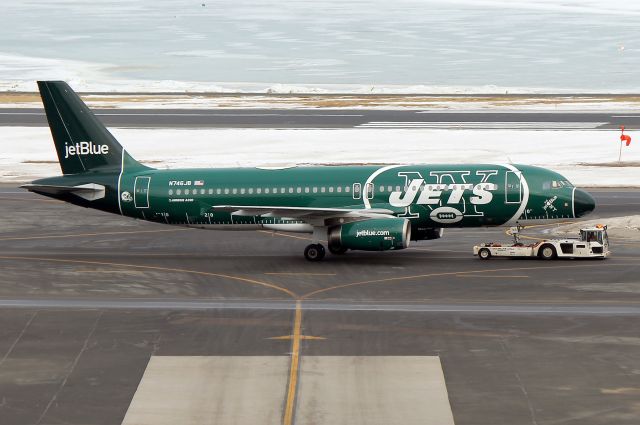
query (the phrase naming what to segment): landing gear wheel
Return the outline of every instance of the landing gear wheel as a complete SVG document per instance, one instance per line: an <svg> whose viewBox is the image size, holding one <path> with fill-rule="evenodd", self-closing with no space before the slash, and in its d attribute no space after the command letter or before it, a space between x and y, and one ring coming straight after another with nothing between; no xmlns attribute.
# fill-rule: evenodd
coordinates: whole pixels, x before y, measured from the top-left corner
<svg viewBox="0 0 640 425"><path fill-rule="evenodd" d="M348 249L342 246L334 247L336 246L329 245L328 248L331 253L335 255L341 255L346 253Z"/></svg>
<svg viewBox="0 0 640 425"><path fill-rule="evenodd" d="M311 244L306 247L304 251L304 255L307 260L312 261L319 261L323 259L325 255L325 249L323 245L319 244Z"/></svg>
<svg viewBox="0 0 640 425"><path fill-rule="evenodd" d="M541 247L539 254L540 258L544 260L552 260L556 258L556 252L555 248L551 245L545 245Z"/></svg>
<svg viewBox="0 0 640 425"><path fill-rule="evenodd" d="M485 248L481 248L478 253L479 258L483 260L487 260L491 258L491 253L489 249Z"/></svg>

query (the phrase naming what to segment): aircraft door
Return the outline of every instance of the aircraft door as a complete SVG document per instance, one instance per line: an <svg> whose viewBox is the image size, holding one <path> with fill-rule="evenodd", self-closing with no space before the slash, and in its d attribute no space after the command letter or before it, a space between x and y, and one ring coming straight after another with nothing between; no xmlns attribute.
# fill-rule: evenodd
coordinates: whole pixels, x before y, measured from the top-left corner
<svg viewBox="0 0 640 425"><path fill-rule="evenodd" d="M136 177L134 185L134 204L136 208L149 208L149 195L150 177Z"/></svg>
<svg viewBox="0 0 640 425"><path fill-rule="evenodd" d="M507 171L505 175L505 204L518 204L522 202L522 173L518 172L511 171Z"/></svg>

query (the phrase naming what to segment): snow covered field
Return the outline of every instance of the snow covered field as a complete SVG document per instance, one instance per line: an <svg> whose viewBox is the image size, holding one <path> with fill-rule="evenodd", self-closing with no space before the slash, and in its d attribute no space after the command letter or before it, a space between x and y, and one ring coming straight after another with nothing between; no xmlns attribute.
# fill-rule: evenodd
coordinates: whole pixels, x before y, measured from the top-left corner
<svg viewBox="0 0 640 425"><path fill-rule="evenodd" d="M583 186L640 186L640 150L636 140L628 147L623 147L622 164L617 164L619 145L617 132L593 131L461 130L396 130L352 129L314 130L241 129L131 129L111 128L112 132L134 157L151 166L158 168L193 167L239 167L323 164L402 163L518 163L542 166L558 171L574 183ZM0 127L0 138L3 148L0 154L0 182L23 182L60 173L50 133L48 128L17 127Z"/></svg>
<svg viewBox="0 0 640 425"><path fill-rule="evenodd" d="M135 94L114 93L102 94L82 94L82 98L91 108L172 109L256 109L260 108L271 109L317 109L321 108L342 109L407 109L443 112L441 111L524 112L528 111L545 112L598 112L637 113L640 109L640 95L586 95L507 95L503 93L491 95L456 94L442 95L348 94L291 94L284 92L274 92L261 94L208 92L204 93L147 93L139 92ZM0 91L0 108L41 108L42 104L38 93L34 92L25 93L5 92Z"/></svg>

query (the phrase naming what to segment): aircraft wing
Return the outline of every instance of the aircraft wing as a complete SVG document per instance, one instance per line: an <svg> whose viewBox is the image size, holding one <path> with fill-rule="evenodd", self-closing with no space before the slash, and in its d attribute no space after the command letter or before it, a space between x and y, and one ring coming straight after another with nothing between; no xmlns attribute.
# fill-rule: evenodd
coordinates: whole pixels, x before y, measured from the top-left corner
<svg viewBox="0 0 640 425"><path fill-rule="evenodd" d="M104 198L105 194L105 186L93 183L74 186L54 185L27 184L19 186L33 192L48 194L63 194L68 193L76 195L84 199L91 201Z"/></svg>
<svg viewBox="0 0 640 425"><path fill-rule="evenodd" d="M247 216L278 217L298 219L314 224L313 221L325 220L335 218L344 218L353 220L357 220L371 218L392 217L394 212L387 209L361 209L339 208L323 208L301 207L267 206L245 206L223 205L216 205L211 207L215 211L223 211L230 212L234 215Z"/></svg>

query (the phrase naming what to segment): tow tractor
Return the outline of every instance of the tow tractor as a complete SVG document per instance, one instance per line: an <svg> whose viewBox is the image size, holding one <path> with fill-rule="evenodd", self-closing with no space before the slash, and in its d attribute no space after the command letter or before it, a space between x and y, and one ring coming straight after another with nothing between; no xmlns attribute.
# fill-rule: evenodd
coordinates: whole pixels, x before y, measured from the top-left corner
<svg viewBox="0 0 640 425"><path fill-rule="evenodd" d="M547 260L559 258L595 258L604 259L610 255L607 231L607 225L598 225L580 229L580 239L548 239L529 244L523 244L520 240L521 226L511 228L510 232L514 238L514 243L505 245L498 243L484 243L474 246L473 251L480 259L487 260L493 257L532 257Z"/></svg>

